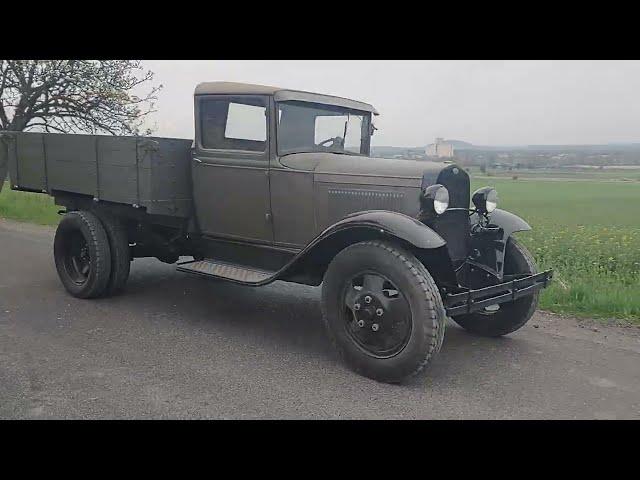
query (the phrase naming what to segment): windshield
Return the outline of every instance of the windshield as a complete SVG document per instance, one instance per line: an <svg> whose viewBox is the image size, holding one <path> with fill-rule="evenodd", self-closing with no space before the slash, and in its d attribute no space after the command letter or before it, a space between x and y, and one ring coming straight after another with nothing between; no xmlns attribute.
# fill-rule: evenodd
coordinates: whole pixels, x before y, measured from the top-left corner
<svg viewBox="0 0 640 480"><path fill-rule="evenodd" d="M368 155L369 143L369 114L364 112L326 105L294 101L278 102L278 155L285 155L291 153L318 152L327 152L358 155Z"/></svg>

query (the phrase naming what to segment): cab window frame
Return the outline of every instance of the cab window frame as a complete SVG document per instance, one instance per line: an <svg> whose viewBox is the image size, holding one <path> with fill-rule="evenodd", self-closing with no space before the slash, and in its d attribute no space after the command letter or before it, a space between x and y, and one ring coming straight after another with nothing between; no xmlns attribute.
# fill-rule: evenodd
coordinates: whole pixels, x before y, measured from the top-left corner
<svg viewBox="0 0 640 480"><path fill-rule="evenodd" d="M196 95L195 110L196 121L195 144L198 152L206 155L227 154L238 154L243 156L258 157L268 159L270 147L270 132L271 128L269 119L271 114L269 97L264 95L257 95L245 94L241 95L233 94L214 94L210 95ZM210 101L222 101L227 102L227 115L221 130L221 135L227 140L240 142L245 141L252 142L252 140L235 139L225 137L225 133L227 126L229 105L233 103L245 105L249 105L261 107L265 109L265 137L263 149L259 150L243 148L230 148L223 145L217 146L205 146L203 141L204 137L204 104Z"/></svg>
<svg viewBox="0 0 640 480"><path fill-rule="evenodd" d="M350 154L356 156L369 156L371 149L371 122L372 124L371 112L338 105L325 104L320 102L310 102L298 100L283 100L281 101L276 101L274 106L275 132L274 131L276 154L280 157L291 154L300 153L325 153L324 151L311 148L298 149L296 148L291 149L283 148L281 134L281 123L280 107L282 104L295 105L308 108L335 112L337 116L342 115L352 115L362 117L361 128L361 148L359 153L351 152ZM315 119L317 115L314 119L314 134L315 132Z"/></svg>

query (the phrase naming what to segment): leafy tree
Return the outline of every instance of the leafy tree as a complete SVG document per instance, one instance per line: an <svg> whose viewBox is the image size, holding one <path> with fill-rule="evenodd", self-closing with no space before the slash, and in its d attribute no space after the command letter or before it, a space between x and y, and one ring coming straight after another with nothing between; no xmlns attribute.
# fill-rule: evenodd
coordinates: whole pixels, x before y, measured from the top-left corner
<svg viewBox="0 0 640 480"><path fill-rule="evenodd" d="M102 133L130 135L149 134L149 130L141 132L144 117L154 111L154 102L162 85L152 85L154 74L144 69L138 60L0 60L0 130L20 131L29 130L68 133Z"/></svg>

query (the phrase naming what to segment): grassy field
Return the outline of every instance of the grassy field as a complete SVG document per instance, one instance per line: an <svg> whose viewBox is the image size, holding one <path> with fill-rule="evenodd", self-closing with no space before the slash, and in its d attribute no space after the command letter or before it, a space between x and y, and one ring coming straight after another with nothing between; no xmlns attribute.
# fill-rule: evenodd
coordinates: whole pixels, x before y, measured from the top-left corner
<svg viewBox="0 0 640 480"><path fill-rule="evenodd" d="M52 197L44 194L11 191L8 183L4 185L0 194L0 218L7 218L16 220L44 225L57 225L60 217L56 212L62 208L55 205Z"/></svg>
<svg viewBox="0 0 640 480"><path fill-rule="evenodd" d="M519 180L486 178L475 178L471 188L487 185L493 185L499 193L500 207L520 215L529 222L534 230L515 234L529 247L541 268L555 268L554 282L541 295L541 307L546 310L583 316L626 319L640 324L640 218L637 211L640 200L640 183L632 183L605 181L586 181Z"/></svg>
<svg viewBox="0 0 640 480"><path fill-rule="evenodd" d="M487 185L495 186L499 193L501 207L520 215L532 225L533 231L516 234L532 252L541 268L555 268L555 281L542 293L541 302L542 309L581 316L624 319L640 324L640 216L638 212L640 201L640 182L613 181L607 176L603 182L584 177L582 181L544 180L538 179L516 180L493 177L473 178L472 188ZM13 192L6 185L0 196L0 217L54 226L60 218L56 213L58 209L48 195Z"/></svg>
<svg viewBox="0 0 640 480"><path fill-rule="evenodd" d="M605 181L640 182L640 168L609 168L601 170L597 169L568 169L564 168L532 169L498 170L492 170L488 173L484 174L480 172L479 168L475 166L467 169L471 175L477 178L486 177L506 178L511 179L514 175L523 180L531 180L560 179L570 181L581 181L586 180Z"/></svg>

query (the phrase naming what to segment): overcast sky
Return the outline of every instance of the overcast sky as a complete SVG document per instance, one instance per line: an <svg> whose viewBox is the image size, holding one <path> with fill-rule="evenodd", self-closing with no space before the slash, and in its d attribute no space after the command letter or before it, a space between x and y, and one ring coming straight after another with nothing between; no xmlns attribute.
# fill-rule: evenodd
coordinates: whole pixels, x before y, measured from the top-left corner
<svg viewBox="0 0 640 480"><path fill-rule="evenodd" d="M197 83L207 81L233 81L263 84L348 97L373 104L381 114L374 122L379 129L373 137L373 145L422 146L432 142L435 137L462 140L479 145L590 144L617 142L640 142L640 61L290 61L144 61L145 65L156 73L156 80L164 85L152 123L157 126L156 135L193 138L193 91Z"/></svg>

